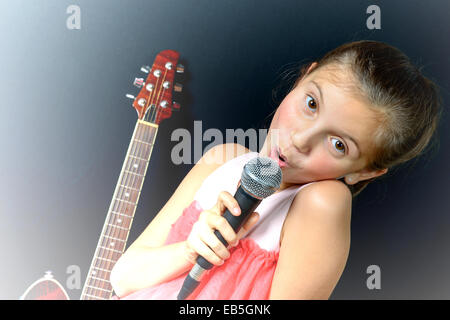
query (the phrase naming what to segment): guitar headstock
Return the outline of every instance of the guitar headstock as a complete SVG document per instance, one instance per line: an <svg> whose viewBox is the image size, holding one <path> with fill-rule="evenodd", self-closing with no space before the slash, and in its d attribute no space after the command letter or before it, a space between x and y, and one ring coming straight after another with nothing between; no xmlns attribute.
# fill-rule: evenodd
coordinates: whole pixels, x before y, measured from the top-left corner
<svg viewBox="0 0 450 320"><path fill-rule="evenodd" d="M172 50L163 50L156 57L152 67L146 66L141 67L141 71L149 75L145 78L135 78L134 85L141 89L136 97L129 94L125 96L134 100L132 104L138 114L138 119L159 125L161 121L171 117L172 111L176 111L181 107L178 103L172 100L173 91L178 92L182 91L182 85L178 83L174 83L176 73L184 73L184 67L178 63L179 53Z"/></svg>

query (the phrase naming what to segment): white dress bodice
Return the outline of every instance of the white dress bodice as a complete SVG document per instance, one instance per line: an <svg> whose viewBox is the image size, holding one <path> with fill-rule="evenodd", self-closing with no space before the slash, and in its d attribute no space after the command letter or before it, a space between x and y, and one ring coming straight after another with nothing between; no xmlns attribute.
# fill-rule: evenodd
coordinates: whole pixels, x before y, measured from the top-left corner
<svg viewBox="0 0 450 320"><path fill-rule="evenodd" d="M291 204L297 192L308 185L312 182L299 186L292 186L263 199L255 211L259 213L259 218L256 224L244 237L252 238L261 248L270 251L279 251L280 237L282 227ZM221 191L227 191L234 196L241 177L244 165L253 158L259 156L258 152L250 152L232 159L223 164L210 174L204 181L195 195L194 200L198 201L203 210L212 208L215 204Z"/></svg>

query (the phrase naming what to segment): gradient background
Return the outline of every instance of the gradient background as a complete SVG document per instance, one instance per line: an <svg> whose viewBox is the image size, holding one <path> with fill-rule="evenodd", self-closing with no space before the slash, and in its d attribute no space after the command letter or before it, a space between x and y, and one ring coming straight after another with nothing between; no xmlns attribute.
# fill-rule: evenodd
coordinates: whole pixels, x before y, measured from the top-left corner
<svg viewBox="0 0 450 320"><path fill-rule="evenodd" d="M81 269L81 287L84 283L105 218L136 120L136 114L125 94L139 92L131 85L142 64L152 64L157 53L167 48L179 51L187 70L181 111L160 126L154 150L128 242L134 241L164 204L192 165L173 165L170 159L170 150L177 142L170 142L170 134L177 128L193 129L193 120L202 120L203 131L209 128L259 128L281 100L272 91L281 84L281 73L293 62L312 61L345 42L366 39L380 40L396 46L408 55L414 63L423 66L423 73L439 84L446 110L449 99L449 1L223 1L198 0L68 1L59 0L31 1L0 1L0 91L1 181L0 185L1 299L16 299L48 269L65 287L68 265L78 265ZM440 148L417 162L413 169L401 168L391 177L370 184L354 202L352 221L352 244L347 266L330 299L450 299L450 259L449 134L448 115L445 111L439 130ZM81 7L81 30L68 30L66 9L71 3ZM381 30L368 30L366 8L374 3L381 8ZM368 290L366 268L374 264L381 267L381 290ZM72 299L79 299L81 289L67 290Z"/></svg>

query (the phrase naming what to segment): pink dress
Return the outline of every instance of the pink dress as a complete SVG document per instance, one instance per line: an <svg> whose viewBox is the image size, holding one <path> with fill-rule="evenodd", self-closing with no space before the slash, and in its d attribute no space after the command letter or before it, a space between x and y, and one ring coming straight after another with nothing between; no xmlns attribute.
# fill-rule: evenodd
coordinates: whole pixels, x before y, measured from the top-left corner
<svg viewBox="0 0 450 320"><path fill-rule="evenodd" d="M309 184L299 186L292 186L270 196L263 200L255 211L259 213L260 217L256 225L246 234L240 240L237 246L229 248L230 256L221 266L216 266L205 272L200 284L187 300L267 300L269 297L271 285L279 254L280 244L280 235L283 223L292 201L299 190ZM183 241L187 239L193 225L198 219L199 214L205 209L213 207L217 200L218 194L224 190L234 194L241 176L244 165L252 158L258 156L258 152L250 152L235 158L223 164L207 177L195 195L194 200L173 225L166 241L167 244ZM188 271L182 275L167 282L131 293L119 299L131 299L176 300Z"/></svg>

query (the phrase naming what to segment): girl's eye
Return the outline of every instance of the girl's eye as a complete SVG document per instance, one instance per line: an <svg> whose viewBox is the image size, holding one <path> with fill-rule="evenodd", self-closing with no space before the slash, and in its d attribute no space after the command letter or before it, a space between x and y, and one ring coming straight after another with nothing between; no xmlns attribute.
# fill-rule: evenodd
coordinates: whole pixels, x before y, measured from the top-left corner
<svg viewBox="0 0 450 320"><path fill-rule="evenodd" d="M331 138L332 143L334 147L339 153L344 154L345 154L346 150L346 148L343 142L338 139L334 138ZM317 109L317 104L314 98L308 95L307 94L306 103L306 104L309 110L312 110L313 113L315 113ZM332 141L335 140L336 142Z"/></svg>
<svg viewBox="0 0 450 320"><path fill-rule="evenodd" d="M308 108L309 109L313 111L314 113L317 109L317 105L315 101L315 99L308 95L307 94L306 104Z"/></svg>
<svg viewBox="0 0 450 320"><path fill-rule="evenodd" d="M331 141L336 150L338 150L339 153L345 154L345 149L346 151L345 145L339 140L335 138L331 138ZM337 143L336 144L333 140L337 141Z"/></svg>

